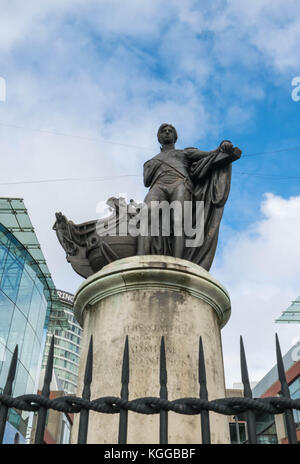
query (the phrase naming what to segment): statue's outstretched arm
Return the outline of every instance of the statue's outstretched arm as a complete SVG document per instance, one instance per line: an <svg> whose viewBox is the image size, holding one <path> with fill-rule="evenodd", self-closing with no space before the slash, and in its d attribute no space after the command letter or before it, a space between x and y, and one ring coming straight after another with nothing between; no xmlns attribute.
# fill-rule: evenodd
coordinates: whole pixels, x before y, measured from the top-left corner
<svg viewBox="0 0 300 464"><path fill-rule="evenodd" d="M185 155L187 158L191 163L197 161L199 161L205 157L213 155L219 152L220 150L220 148L219 147L214 150L210 151L206 151L200 150L196 148L189 147L184 149Z"/></svg>
<svg viewBox="0 0 300 464"><path fill-rule="evenodd" d="M231 153L223 152L219 152L219 153L213 163L214 166L220 166L218 167L224 166L237 160L241 157L242 152L238 147L234 147Z"/></svg>
<svg viewBox="0 0 300 464"><path fill-rule="evenodd" d="M242 151L238 148L233 146L230 141L225 140L220 143L219 147L211 151L205 151L190 147L185 149L185 154L187 158L191 163L194 162L199 161L205 157L212 156L217 154L218 155L213 163L214 165L225 164L232 162L240 158Z"/></svg>

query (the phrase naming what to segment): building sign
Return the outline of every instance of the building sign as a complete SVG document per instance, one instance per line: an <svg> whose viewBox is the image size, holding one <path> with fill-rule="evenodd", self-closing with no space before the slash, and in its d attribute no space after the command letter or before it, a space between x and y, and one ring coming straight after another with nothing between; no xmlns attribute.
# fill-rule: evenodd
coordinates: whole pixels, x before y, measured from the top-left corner
<svg viewBox="0 0 300 464"><path fill-rule="evenodd" d="M60 300L64 303L66 303L70 305L71 306L73 306L74 297L75 296L67 292L59 290L57 290L57 295Z"/></svg>

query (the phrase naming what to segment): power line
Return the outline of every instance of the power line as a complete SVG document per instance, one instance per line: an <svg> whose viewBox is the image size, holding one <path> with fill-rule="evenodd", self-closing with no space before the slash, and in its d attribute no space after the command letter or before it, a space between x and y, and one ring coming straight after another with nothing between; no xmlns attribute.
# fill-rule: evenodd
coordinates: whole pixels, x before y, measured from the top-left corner
<svg viewBox="0 0 300 464"><path fill-rule="evenodd" d="M144 147L128 144L121 143L110 140L99 138L94 138L72 134L68 134L60 132L48 130L31 128L17 125L0 122L0 125L13 128L26 130L54 135L81 139L85 140L94 141L115 145L138 149L145 150L153 150L149 147ZM0 182L0 185L17 185L26 184L49 183L61 182L78 181L103 181L116 179L124 177L138 177L138 174L127 174L123 175L113 176L98 178L100 177L88 177L52 179L25 181L4 182ZM280 175L278 176L269 174L251 173L236 171L238 174L269 179L285 180L296 179L300 179L300 176L286 176ZM288 152L300 150L300 147L295 147L291 148L287 148L267 151L247 154L242 156L241 159L249 157L254 157L256 156L273 154L283 152Z"/></svg>
<svg viewBox="0 0 300 464"><path fill-rule="evenodd" d="M296 147L294 148L289 148L281 149L277 150L267 151L256 153L244 155L242 155L241 159L247 157L252 157L261 155L277 153L282 152L286 152L300 150L300 147Z"/></svg>
<svg viewBox="0 0 300 464"><path fill-rule="evenodd" d="M0 185L14 185L27 184L48 183L59 182L80 181L99 181L112 180L120 178L133 177L138 177L141 175L135 174L124 174L126 175L121 175L105 177L87 177L71 178L49 179L38 180L24 181L2 182L0 182Z"/></svg>
<svg viewBox="0 0 300 464"><path fill-rule="evenodd" d="M141 174L123 174L125 175L120 175L104 177L87 177L69 178L47 179L38 180L22 181L4 182L0 182L0 186L15 185L33 184L50 183L62 182L81 181L81 182L88 181L97 182L113 180L122 178L135 177L141 177ZM263 174L249 173L242 171L234 171L238 174L255 177L268 179L273 180L271 179L278 180L283 180L300 179L300 176L285 176L279 175L279 176L268 174Z"/></svg>
<svg viewBox="0 0 300 464"><path fill-rule="evenodd" d="M99 137L91 138L93 137L82 136L75 134L68 134L60 132L43 129L39 129L26 127L17 125L2 123L1 121L0 123L1 126L8 127L25 130L36 132L45 133L45 134L61 136L80 139L105 143L115 145L132 148L145 150L149 150L150 152L151 148L149 147L144 147L128 144L126 144L105 139Z"/></svg>
<svg viewBox="0 0 300 464"><path fill-rule="evenodd" d="M93 137L82 136L75 134L71 134L43 129L39 129L33 128L17 125L0 122L1 126L14 128L43 133L52 135L68 137L81 139L85 140L94 141L115 145L144 150L152 150L152 148L133 145L131 144L126 144L110 140L104 139L99 137L91 138ZM300 147L294 147L290 148L286 148L274 150L260 152L247 154L243 155L241 159L248 157L252 157L271 154L283 152L288 152L300 150Z"/></svg>
<svg viewBox="0 0 300 464"><path fill-rule="evenodd" d="M246 172L234 171L240 174L250 176L269 179L284 180L296 179L300 179L300 176L291 176L285 175L287 176L281 175L277 175L267 174L261 173L263 174L257 173L259 174L253 173L248 173Z"/></svg>

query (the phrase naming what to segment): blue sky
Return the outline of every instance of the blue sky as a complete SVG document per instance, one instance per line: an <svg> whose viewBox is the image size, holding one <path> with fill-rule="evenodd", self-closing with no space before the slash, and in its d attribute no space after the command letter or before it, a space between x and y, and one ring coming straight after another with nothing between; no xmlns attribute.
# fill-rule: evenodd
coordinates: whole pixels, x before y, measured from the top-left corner
<svg viewBox="0 0 300 464"><path fill-rule="evenodd" d="M29 1L2 0L0 20L0 76L6 78L7 100L0 103L0 148L1 152L0 195L24 198L57 286L74 292L81 281L69 267L51 229L56 211L61 211L77 223L95 218L97 204L112 195L127 191L129 197L141 200L146 192L142 184L142 164L160 150L155 135L162 121L174 124L179 133L178 147L195 146L207 150L215 148L223 139L229 139L243 150L243 157L234 165L231 191L222 222L219 245L212 273L226 286L232 298L232 319L223 332L224 354L228 367L227 382L239 381L238 359L238 338L242 332L250 349L254 380L260 378L275 360L273 333L277 329L286 352L300 332L296 326L275 326L274 320L300 292L299 275L300 241L296 232L300 225L300 150L287 150L300 147L299 126L300 102L291 100L292 78L299 75L300 6L297 0L208 1L172 0L164 4L160 1L117 0ZM27 181L95 176L116 178L102 182L78 181L23 184ZM277 150L285 151L253 156L249 155ZM13 185L2 185L9 182L21 182ZM266 355L257 357L259 351Z"/></svg>

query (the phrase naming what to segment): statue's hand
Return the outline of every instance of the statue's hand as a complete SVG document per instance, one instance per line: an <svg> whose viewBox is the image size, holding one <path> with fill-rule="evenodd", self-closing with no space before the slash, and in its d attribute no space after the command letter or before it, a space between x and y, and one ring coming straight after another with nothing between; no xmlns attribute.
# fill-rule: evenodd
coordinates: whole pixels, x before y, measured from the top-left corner
<svg viewBox="0 0 300 464"><path fill-rule="evenodd" d="M232 143L231 142L231 141L226 140L222 142L221 141L220 147L221 151L225 153L229 154L233 153L234 148Z"/></svg>
<svg viewBox="0 0 300 464"><path fill-rule="evenodd" d="M241 151L238 147L234 147L233 151L234 154L234 156L235 154L238 159L240 158L242 154L242 149Z"/></svg>

